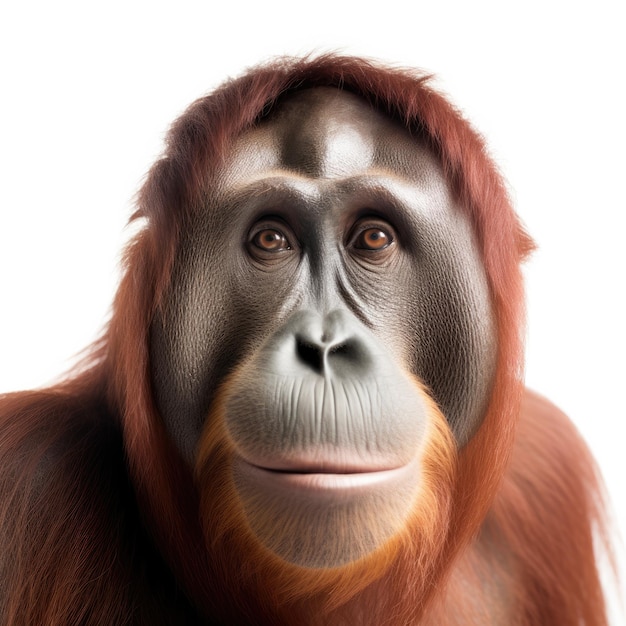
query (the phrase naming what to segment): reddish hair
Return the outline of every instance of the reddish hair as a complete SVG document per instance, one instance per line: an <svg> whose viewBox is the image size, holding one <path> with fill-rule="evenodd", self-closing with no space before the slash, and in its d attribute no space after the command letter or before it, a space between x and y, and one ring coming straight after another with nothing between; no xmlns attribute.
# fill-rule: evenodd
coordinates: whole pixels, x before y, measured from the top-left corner
<svg viewBox="0 0 626 626"><path fill-rule="evenodd" d="M83 373L53 390L33 395L16 395L3 400L3 414L21 422L11 425L4 416L0 444L4 458L0 459L16 482L0 512L0 529L8 538L20 533L15 525L25 514L13 515L8 507L20 506L20 489L29 495L38 483L37 462L50 457L50 446L58 445L42 424L74 404L87 406L92 413L109 415L120 421L132 482L144 519L175 576L195 603L211 614L228 612L225 603L237 601L237 589L230 588L231 599L210 598L216 584L213 568L201 546L205 542L199 520L199 500L192 475L168 439L154 403L149 364L149 328L167 290L179 239L194 212L210 197L214 174L237 136L270 114L287 93L321 85L353 92L427 142L440 161L446 178L461 207L471 219L485 266L497 328L497 372L485 420L475 436L460 452L450 491L454 504L441 551L430 568L430 587L411 588L412 556L401 559L382 573L381 584L395 587L405 606L389 607L392 622L403 623L418 619L433 596L438 595L452 561L478 533L497 494L511 456L522 394L523 293L520 262L534 247L512 209L502 180L478 135L454 107L428 85L428 77L415 71L383 67L363 59L329 55L303 59L284 59L254 69L193 103L170 129L163 156L154 164L140 193L135 218L145 218L146 224L126 250L126 270L115 300L112 320L102 340L97 343ZM583 542L576 555L583 560L578 585L572 570L561 578L546 560L561 558L563 550L530 547L533 556L524 556L517 528L528 524L529 541L539 541L538 521L526 510L517 469L531 454L522 450L488 520L510 544L529 587L515 580L514 588L525 589L514 602L525 608L519 624L551 623L601 625L606 623L588 529L597 512L589 495L598 491L589 463L566 452L568 467L580 476L580 494L569 484L567 505L578 507L577 514L562 512L566 531ZM49 612L17 605L39 588L35 574L16 574L9 584L9 615L30 615L19 623L65 623L64 606L87 597L94 572L93 556L87 546L77 558L77 570L49 588ZM72 519L68 529L83 536L108 537L102 520ZM124 623L105 602L115 602L115 594L101 590L103 623ZM22 444L37 450L26 471L9 452ZM55 572L55 551L39 555L39 572ZM267 609L257 604L249 618L258 623L274 623ZM558 515L542 519L548 536L559 536ZM533 613L530 607L547 595L552 609ZM10 553L25 562L33 556L21 546ZM64 457L69 464L80 457L77 443ZM96 556L106 566L115 556L104 549ZM564 478L557 467L545 467L547 478ZM82 492L73 509L79 513L87 496ZM60 538L63 530L57 520L54 537ZM74 474L69 471L61 477L70 482ZM238 597L241 606L249 606L247 598ZM554 608L560 601L573 608ZM538 441L531 432L528 447ZM80 587L80 575L87 581Z"/></svg>
<svg viewBox="0 0 626 626"><path fill-rule="evenodd" d="M158 506L159 543L171 544L171 560L178 563L179 573L191 588L207 578L204 564L199 563L198 552L183 530L194 526L194 493L183 494L180 485L192 483L182 463L164 464L162 458L176 458L154 407L148 368L147 328L167 286L179 235L191 215L211 192L211 174L220 166L237 136L266 117L289 92L319 86L335 87L353 92L424 139L440 158L446 178L461 207L468 212L475 229L486 269L498 331L498 367L489 408L480 430L462 452L453 496L455 504L448 540L449 548L442 553L439 570L443 572L460 547L475 535L495 495L510 454L522 390L523 289L519 263L533 247L511 207L503 182L480 137L444 98L428 86L428 76L408 70L386 68L362 59L329 55L310 59L285 59L254 69L193 103L173 125L167 137L165 154L153 167L139 196L137 216L145 217L149 222L129 249L127 272L116 298L114 318L110 328L107 361L112 374L114 401L123 412L125 436L136 482L144 487L147 506ZM204 589L195 589L198 596L206 595Z"/></svg>

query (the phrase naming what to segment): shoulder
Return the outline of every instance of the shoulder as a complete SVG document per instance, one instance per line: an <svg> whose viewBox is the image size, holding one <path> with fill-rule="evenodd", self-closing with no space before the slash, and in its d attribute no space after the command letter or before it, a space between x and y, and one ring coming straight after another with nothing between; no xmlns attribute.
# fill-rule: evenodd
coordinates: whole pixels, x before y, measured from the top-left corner
<svg viewBox="0 0 626 626"><path fill-rule="evenodd" d="M4 623L84 623L83 610L94 612L108 579L101 576L104 571L118 571L124 512L121 500L128 498L120 436L101 404L93 397L73 395L60 388L11 394L0 398L0 587L0 620ZM80 589L86 589L81 608L69 598ZM103 605L98 611L100 616L114 617Z"/></svg>
<svg viewBox="0 0 626 626"><path fill-rule="evenodd" d="M0 478L8 472L13 475L15 487L34 481L39 487L49 487L56 481L75 480L85 482L98 481L97 470L104 470L103 463L108 466L107 475L123 466L121 435L116 421L108 412L105 404L96 393L84 394L72 393L72 389L60 386L56 388L7 394L0 397ZM0 498L6 499L6 488L0 494Z"/></svg>
<svg viewBox="0 0 626 626"><path fill-rule="evenodd" d="M147 624L196 623L196 618L144 528L128 472L122 436L117 417L108 408L101 394L71 384L67 386L0 396L0 623L16 624Z"/></svg>
<svg viewBox="0 0 626 626"><path fill-rule="evenodd" d="M576 490L583 488L596 491L598 487L597 468L585 442L569 417L551 402L533 391L526 390L522 402L520 418L512 460L508 478L515 481L523 478L526 484L531 483L538 492L545 491L553 494L559 490Z"/></svg>
<svg viewBox="0 0 626 626"><path fill-rule="evenodd" d="M516 441L510 464L497 498L484 526L483 537L499 546L498 550L507 557L511 589L531 623L545 623L599 625L605 623L603 594L598 575L595 550L598 538L605 538L605 513L602 500L603 490L596 465L586 445L570 419L550 401L531 391L526 391L523 399Z"/></svg>

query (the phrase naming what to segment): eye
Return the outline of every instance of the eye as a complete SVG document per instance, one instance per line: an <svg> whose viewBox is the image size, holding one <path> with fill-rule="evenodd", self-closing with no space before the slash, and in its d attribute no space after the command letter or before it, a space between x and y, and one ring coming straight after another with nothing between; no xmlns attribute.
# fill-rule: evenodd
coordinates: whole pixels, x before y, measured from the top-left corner
<svg viewBox="0 0 626 626"><path fill-rule="evenodd" d="M249 256L264 268L275 268L282 267L284 263L292 261L298 258L299 242L291 228L282 219L271 216L261 219L252 225L246 240L246 248Z"/></svg>
<svg viewBox="0 0 626 626"><path fill-rule="evenodd" d="M274 228L266 228L256 233L252 239L253 245L266 252L279 252L292 249L286 236L281 231Z"/></svg>
<svg viewBox="0 0 626 626"><path fill-rule="evenodd" d="M356 251L363 254L367 254L387 251L395 241L395 235L394 230L388 222L374 217L370 218L367 217L360 220L355 223L348 238L349 245Z"/></svg>
<svg viewBox="0 0 626 626"><path fill-rule="evenodd" d="M360 232L355 240L354 245L357 248L367 250L381 250L390 245L393 241L393 237L386 231L378 227L371 227Z"/></svg>

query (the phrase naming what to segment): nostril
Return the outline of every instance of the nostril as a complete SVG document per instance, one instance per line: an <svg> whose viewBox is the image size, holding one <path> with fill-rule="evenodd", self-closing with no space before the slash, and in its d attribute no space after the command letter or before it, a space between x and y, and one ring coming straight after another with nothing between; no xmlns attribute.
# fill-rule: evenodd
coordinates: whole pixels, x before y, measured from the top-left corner
<svg viewBox="0 0 626 626"><path fill-rule="evenodd" d="M314 371L321 372L323 368L323 349L319 346L314 345L303 340L299 337L296 337L296 352L299 359L305 364L310 366Z"/></svg>
<svg viewBox="0 0 626 626"><path fill-rule="evenodd" d="M328 352L329 356L334 355L346 357L350 357L354 352L353 347L350 342L341 342L328 348Z"/></svg>

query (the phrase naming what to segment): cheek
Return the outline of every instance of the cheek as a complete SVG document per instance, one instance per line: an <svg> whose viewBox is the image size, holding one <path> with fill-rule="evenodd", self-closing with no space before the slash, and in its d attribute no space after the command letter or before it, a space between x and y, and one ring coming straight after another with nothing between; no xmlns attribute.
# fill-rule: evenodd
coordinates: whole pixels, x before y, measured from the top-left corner
<svg viewBox="0 0 626 626"><path fill-rule="evenodd" d="M172 277L169 292L150 329L150 357L151 377L158 410L175 445L188 462L192 461L207 411L225 372L233 367L244 348L241 338L245 334L243 328L237 328L237 320L231 305L226 268L220 265L220 253L209 258L195 251L197 246L187 245L185 249L185 256L178 259Z"/></svg>
<svg viewBox="0 0 626 626"><path fill-rule="evenodd" d="M426 384L449 422L460 446L466 443L480 425L486 412L496 368L497 346L497 330L492 311L490 291L482 263L467 224L460 218L444 228L434 229L429 233L429 245L421 248L410 282L407 318L413 353L409 357L412 371Z"/></svg>
<svg viewBox="0 0 626 626"><path fill-rule="evenodd" d="M223 249L208 250L204 244L195 241L182 248L184 255L179 258L174 270L169 293L162 309L150 328L150 351L151 373L158 409L177 448L187 462L192 463L205 417L225 373L232 370L245 354L249 354L264 340L269 328L276 327L297 305L302 296L297 286L303 282L302 269L292 265L282 271L260 277L260 271L249 263L243 253L235 254L233 249L239 247L237 242L232 242Z"/></svg>

